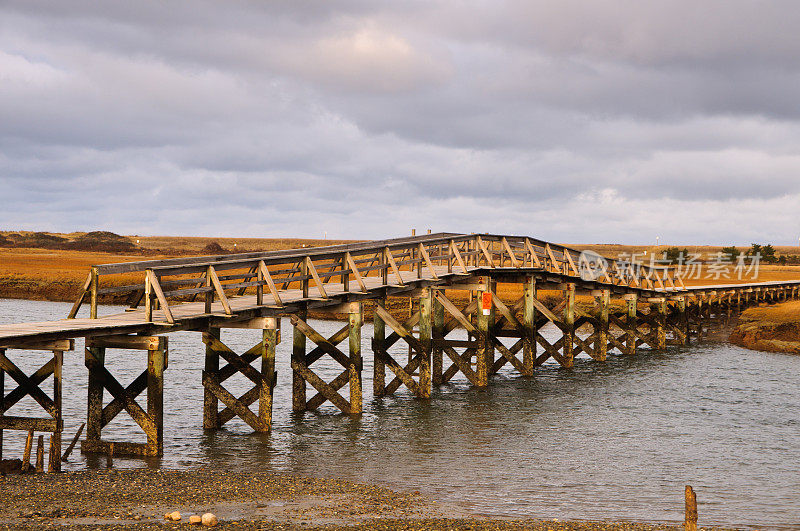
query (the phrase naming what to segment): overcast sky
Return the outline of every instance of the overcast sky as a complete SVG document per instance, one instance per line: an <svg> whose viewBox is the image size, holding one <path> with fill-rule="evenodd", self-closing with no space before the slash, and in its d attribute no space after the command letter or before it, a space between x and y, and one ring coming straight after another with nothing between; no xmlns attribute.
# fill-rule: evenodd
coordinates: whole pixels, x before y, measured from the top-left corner
<svg viewBox="0 0 800 531"><path fill-rule="evenodd" d="M589 1L329 2L144 1L128 2L0 0L0 228L61 231L106 229L125 234L278 237L382 238L409 234L409 230L523 234L563 242L675 243L797 244L800 231L800 5L796 0Z"/></svg>

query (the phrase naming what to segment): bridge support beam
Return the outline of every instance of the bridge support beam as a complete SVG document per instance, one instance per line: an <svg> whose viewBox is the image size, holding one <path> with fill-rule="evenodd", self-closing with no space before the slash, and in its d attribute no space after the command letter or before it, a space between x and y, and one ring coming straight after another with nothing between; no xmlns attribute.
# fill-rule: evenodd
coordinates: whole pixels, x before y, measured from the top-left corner
<svg viewBox="0 0 800 531"><path fill-rule="evenodd" d="M385 308L382 303L375 306L375 333L372 344L375 371L374 376L374 388L375 396L384 396L395 393L401 385L407 387L417 398L429 398L431 391L431 364L432 290L425 288L420 298L419 310L403 323L396 320ZM401 339L406 343L410 352L407 364L402 366L387 350ZM392 380L386 385L386 367L390 370L393 376ZM419 338L413 335L414 326L419 326ZM387 338L385 335L387 324L392 332Z"/></svg>
<svg viewBox="0 0 800 531"><path fill-rule="evenodd" d="M168 365L168 338L161 336L104 336L86 339L85 364L89 371L86 438L80 447L83 453L113 453L117 455L144 456L163 456L163 373ZM123 387L106 368L106 352L107 348L147 351L147 368L128 387ZM147 443L113 442L102 440L102 429L124 410L139 426L147 436ZM147 390L147 412L136 401L136 396ZM107 405L103 407L103 396L106 389L114 399Z"/></svg>
<svg viewBox="0 0 800 531"><path fill-rule="evenodd" d="M361 346L361 328L363 321L363 306L361 302L352 302L344 305L348 315L348 323L327 339L315 330L298 313L289 316L294 327L293 350L291 365L293 372L293 409L297 412L313 410L328 401L345 413L352 414L360 414L362 410L362 386L361 375L362 367ZM313 371L311 365L326 356L335 360L344 370L330 382L325 381ZM306 384L309 384L318 392L306 401ZM337 346L347 339L349 344L349 355L342 352ZM338 391L349 384L349 400L343 396ZM306 352L306 338L316 345L310 352Z"/></svg>
<svg viewBox="0 0 800 531"><path fill-rule="evenodd" d="M625 335L625 354L630 355L635 355L637 350L638 322L637 323L638 301L638 297L636 293L625 295L626 307L627 313Z"/></svg>
<svg viewBox="0 0 800 531"><path fill-rule="evenodd" d="M534 277L530 276L525 279L524 290L524 299L523 322L524 331L523 336L523 376L534 376L534 367L537 351L537 344L536 340L537 330L537 322L536 309L534 301L537 295L536 282Z"/></svg>
<svg viewBox="0 0 800 531"><path fill-rule="evenodd" d="M16 430L32 432L51 432L48 471L61 471L61 434L63 430L62 405L62 380L63 352L74 350L74 340L70 339L0 347L0 461L3 455L3 440L4 430ZM31 375L27 375L7 357L7 351L11 349L52 351L53 357ZM26 396L32 397L42 408L47 415L47 418L11 416L4 413ZM51 376L53 377L53 394L51 398L38 386ZM5 391L5 377L6 373L18 386L6 395ZM29 464L23 462L23 467Z"/></svg>
<svg viewBox="0 0 800 531"><path fill-rule="evenodd" d="M566 283L564 290L564 294L565 304L563 318L563 359L562 366L569 368L573 367L574 357L575 327L575 283Z"/></svg>
<svg viewBox="0 0 800 531"><path fill-rule="evenodd" d="M203 341L206 346L206 363L202 378L204 389L204 411L203 428L208 429L217 429L237 416L257 432L269 432L271 427L273 392L277 379L275 368L275 359L276 347L280 340L279 333L280 324L278 318L258 318L239 324L232 324L225 327L256 329L261 331L261 338L259 342L240 356L222 342L219 328L211 328L203 334ZM224 381L238 373L244 375L254 385L251 389L238 398L231 394L223 385ZM258 413L253 413L249 406L258 401ZM260 370L252 366L252 362L260 360L261 364ZM226 365L220 368L220 359L225 361ZM220 411L219 402L223 403L225 407Z"/></svg>

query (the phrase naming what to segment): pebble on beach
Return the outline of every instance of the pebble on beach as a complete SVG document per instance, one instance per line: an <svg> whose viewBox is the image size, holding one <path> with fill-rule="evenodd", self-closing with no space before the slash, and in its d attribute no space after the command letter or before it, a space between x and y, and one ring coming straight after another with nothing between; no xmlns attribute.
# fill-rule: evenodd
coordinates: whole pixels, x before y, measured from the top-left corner
<svg viewBox="0 0 800 531"><path fill-rule="evenodd" d="M202 517L198 515L191 515L189 518L189 523L193 525L200 525L202 522Z"/></svg>
<svg viewBox="0 0 800 531"><path fill-rule="evenodd" d="M173 511L175 512L165 514L164 517L167 520L176 521L180 521L182 517L179 511Z"/></svg>
<svg viewBox="0 0 800 531"><path fill-rule="evenodd" d="M216 526L218 524L218 520L216 516L212 513L203 513L201 521L202 525L210 527Z"/></svg>

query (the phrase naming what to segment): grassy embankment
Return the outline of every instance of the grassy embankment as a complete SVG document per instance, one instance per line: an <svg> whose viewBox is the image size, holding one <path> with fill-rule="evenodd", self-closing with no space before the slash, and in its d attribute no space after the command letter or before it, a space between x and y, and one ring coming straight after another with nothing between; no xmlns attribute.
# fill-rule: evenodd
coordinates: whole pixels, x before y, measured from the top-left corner
<svg viewBox="0 0 800 531"><path fill-rule="evenodd" d="M745 348L770 352L783 352L800 354L800 301L790 301L776 305L755 307L746 310L739 316L739 323L730 336L730 341Z"/></svg>

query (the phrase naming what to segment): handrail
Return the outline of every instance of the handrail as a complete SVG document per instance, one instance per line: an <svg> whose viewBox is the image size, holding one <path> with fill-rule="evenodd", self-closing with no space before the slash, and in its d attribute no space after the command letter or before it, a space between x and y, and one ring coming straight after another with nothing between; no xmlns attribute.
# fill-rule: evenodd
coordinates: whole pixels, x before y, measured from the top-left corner
<svg viewBox="0 0 800 531"><path fill-rule="evenodd" d="M88 294L91 302L91 318L97 318L97 296L108 293L129 293L129 304L133 310L143 302L150 322L154 310L161 309L167 322L173 322L168 300L180 302L202 296L208 314L215 299L220 301L227 314L231 314L229 296L243 295L248 289L255 288L257 304L262 305L265 286L277 306L282 305L280 291L295 287L301 289L303 298L329 298L326 286L337 281L349 293L352 279L361 293L368 292L364 278L380 276L382 286L404 286L403 272L414 272L417 278L439 279L438 267L446 268L448 273L467 274L472 270L502 268L532 268L571 277L582 277L581 253L574 249L529 237L489 234L436 233L426 235L313 248L132 262L93 266L80 297L73 306L68 318L74 318ZM620 269L615 261L610 268L608 258L597 281L605 284L666 291L685 289L681 280L671 267L652 267L646 264ZM143 283L100 288L100 276L145 271Z"/></svg>

